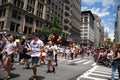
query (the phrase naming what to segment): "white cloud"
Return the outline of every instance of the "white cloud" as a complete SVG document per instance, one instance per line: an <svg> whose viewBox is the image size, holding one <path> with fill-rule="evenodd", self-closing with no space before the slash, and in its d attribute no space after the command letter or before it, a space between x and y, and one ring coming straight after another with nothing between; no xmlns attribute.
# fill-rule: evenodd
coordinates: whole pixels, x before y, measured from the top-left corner
<svg viewBox="0 0 120 80"><path fill-rule="evenodd" d="M115 4L114 0L108 0L110 1L106 0L91 0L93 1L89 0L82 0L85 4L90 5L92 5L96 3L101 2L103 7L112 6L110 5L114 6Z"/></svg>
<svg viewBox="0 0 120 80"><path fill-rule="evenodd" d="M83 2L89 5L93 5L95 3L101 1L99 0L91 0L93 1L89 0L82 0Z"/></svg>
<svg viewBox="0 0 120 80"><path fill-rule="evenodd" d="M114 6L115 4L114 0L108 0L110 1L106 0L102 0L102 3L103 7L112 6L110 5Z"/></svg>
<svg viewBox="0 0 120 80"><path fill-rule="evenodd" d="M113 14L114 18L116 15L117 14Z"/></svg>
<svg viewBox="0 0 120 80"><path fill-rule="evenodd" d="M82 11L87 10L89 8L87 7L81 7Z"/></svg>
<svg viewBox="0 0 120 80"><path fill-rule="evenodd" d="M96 8L94 7L90 9L87 7L82 7L82 11L89 10L93 11L91 12L98 15L101 17L102 17L106 16L110 14L110 12L106 10L110 7L102 8L104 9L98 8Z"/></svg>

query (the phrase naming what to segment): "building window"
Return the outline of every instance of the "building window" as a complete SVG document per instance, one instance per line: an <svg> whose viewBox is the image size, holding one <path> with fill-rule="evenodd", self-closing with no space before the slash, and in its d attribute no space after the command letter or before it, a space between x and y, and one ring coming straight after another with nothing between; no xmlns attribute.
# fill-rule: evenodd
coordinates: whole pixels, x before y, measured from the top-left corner
<svg viewBox="0 0 120 80"><path fill-rule="evenodd" d="M2 10L0 10L0 17L4 17L6 12L6 10L4 9Z"/></svg>
<svg viewBox="0 0 120 80"><path fill-rule="evenodd" d="M57 5L55 5L55 10L57 10Z"/></svg>
<svg viewBox="0 0 120 80"><path fill-rule="evenodd" d="M47 0L47 4L51 4L51 0Z"/></svg>
<svg viewBox="0 0 120 80"><path fill-rule="evenodd" d="M36 20L36 26L40 28L42 27L42 22L37 20Z"/></svg>
<svg viewBox="0 0 120 80"><path fill-rule="evenodd" d="M28 4L29 3L33 5L35 5L35 0L28 0Z"/></svg>
<svg viewBox="0 0 120 80"><path fill-rule="evenodd" d="M49 13L50 9L48 6L46 11Z"/></svg>
<svg viewBox="0 0 120 80"><path fill-rule="evenodd" d="M18 12L14 10L12 12L12 18L14 18L20 20L21 18L21 13Z"/></svg>
<svg viewBox="0 0 120 80"><path fill-rule="evenodd" d="M42 0L40 1L44 3L44 0Z"/></svg>
<svg viewBox="0 0 120 80"><path fill-rule="evenodd" d="M10 31L14 31L15 25L15 23L13 22L11 22L10 29Z"/></svg>
<svg viewBox="0 0 120 80"><path fill-rule="evenodd" d="M15 5L20 8L23 8L24 3L20 0L14 0L13 4L14 2L14 6Z"/></svg>
<svg viewBox="0 0 120 80"><path fill-rule="evenodd" d="M51 14L54 14L54 10L51 10Z"/></svg>
<svg viewBox="0 0 120 80"><path fill-rule="evenodd" d="M84 22L88 22L88 17L84 17Z"/></svg>
<svg viewBox="0 0 120 80"><path fill-rule="evenodd" d="M8 1L7 0L3 0L1 1L2 5L6 4Z"/></svg>
<svg viewBox="0 0 120 80"><path fill-rule="evenodd" d="M34 12L34 8L33 8L29 6L27 6L27 10L29 13L33 13Z"/></svg>
<svg viewBox="0 0 120 80"><path fill-rule="evenodd" d="M32 18L28 16L26 16L26 21L25 19L26 23L33 24L33 18Z"/></svg>
<svg viewBox="0 0 120 80"><path fill-rule="evenodd" d="M68 26L64 26L64 30L68 31L67 30L70 28Z"/></svg>
<svg viewBox="0 0 120 80"><path fill-rule="evenodd" d="M24 30L24 34L30 34L32 32L32 28L30 28L26 26L25 26Z"/></svg>
<svg viewBox="0 0 120 80"><path fill-rule="evenodd" d="M84 33L84 36L87 36L87 33Z"/></svg>
<svg viewBox="0 0 120 80"><path fill-rule="evenodd" d="M49 21L49 14L47 14L47 18Z"/></svg>
<svg viewBox="0 0 120 80"><path fill-rule="evenodd" d="M37 17L38 15L41 19L42 17L42 13L38 11L37 12Z"/></svg>
<svg viewBox="0 0 120 80"><path fill-rule="evenodd" d="M43 3L42 5L39 1L38 6L38 8L41 10L43 10Z"/></svg>
<svg viewBox="0 0 120 80"><path fill-rule="evenodd" d="M52 2L52 8L54 8L54 2Z"/></svg>
<svg viewBox="0 0 120 80"><path fill-rule="evenodd" d="M84 29L88 29L88 27L84 27Z"/></svg>
<svg viewBox="0 0 120 80"><path fill-rule="evenodd" d="M10 30L11 31L18 32L18 28L20 27L20 24L19 24L12 22L11 21Z"/></svg>
<svg viewBox="0 0 120 80"><path fill-rule="evenodd" d="M53 21L53 17L51 17L51 21Z"/></svg>
<svg viewBox="0 0 120 80"><path fill-rule="evenodd" d="M32 28L28 28L28 33L29 35L32 31Z"/></svg>
<svg viewBox="0 0 120 80"><path fill-rule="evenodd" d="M84 26L88 26L88 23L84 23Z"/></svg>
<svg viewBox="0 0 120 80"><path fill-rule="evenodd" d="M24 30L24 34L27 34L27 28L29 27L25 26Z"/></svg>
<svg viewBox="0 0 120 80"><path fill-rule="evenodd" d="M4 25L4 21L0 21L0 30L3 30Z"/></svg>

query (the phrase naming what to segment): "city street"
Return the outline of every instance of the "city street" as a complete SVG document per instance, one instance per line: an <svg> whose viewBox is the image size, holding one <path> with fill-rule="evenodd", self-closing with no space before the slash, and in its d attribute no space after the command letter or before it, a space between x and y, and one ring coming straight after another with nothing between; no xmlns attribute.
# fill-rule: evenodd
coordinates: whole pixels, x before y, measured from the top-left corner
<svg viewBox="0 0 120 80"><path fill-rule="evenodd" d="M46 65L42 65L38 67L38 78L36 79L41 80L76 80L77 78L78 77L86 71L93 67L95 64L92 58L93 57L87 57L85 58L78 58L73 60L63 59L58 58L59 65L58 66L57 68L56 66L56 71L55 75L54 73L46 73L47 69L47 66ZM14 65L15 69L12 70L13 75L11 80L31 80L31 77L33 74L31 69L23 69L23 65L16 65L16 62ZM0 71L0 79L3 80L6 74L6 71ZM31 65L30 66L31 68Z"/></svg>

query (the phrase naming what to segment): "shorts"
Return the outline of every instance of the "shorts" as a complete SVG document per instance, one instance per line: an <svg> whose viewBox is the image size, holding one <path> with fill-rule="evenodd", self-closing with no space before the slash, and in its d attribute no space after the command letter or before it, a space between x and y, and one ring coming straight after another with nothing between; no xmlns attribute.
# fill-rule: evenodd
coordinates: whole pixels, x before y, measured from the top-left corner
<svg viewBox="0 0 120 80"><path fill-rule="evenodd" d="M39 60L39 57L32 57L32 63L33 65L37 65Z"/></svg>

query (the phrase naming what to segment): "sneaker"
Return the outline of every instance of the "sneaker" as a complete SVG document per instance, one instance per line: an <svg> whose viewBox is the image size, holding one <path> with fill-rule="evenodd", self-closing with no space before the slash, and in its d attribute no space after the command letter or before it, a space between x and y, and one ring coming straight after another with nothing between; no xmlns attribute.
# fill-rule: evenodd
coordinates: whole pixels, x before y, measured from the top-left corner
<svg viewBox="0 0 120 80"><path fill-rule="evenodd" d="M48 69L46 73L51 73L50 69L49 71Z"/></svg>

